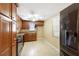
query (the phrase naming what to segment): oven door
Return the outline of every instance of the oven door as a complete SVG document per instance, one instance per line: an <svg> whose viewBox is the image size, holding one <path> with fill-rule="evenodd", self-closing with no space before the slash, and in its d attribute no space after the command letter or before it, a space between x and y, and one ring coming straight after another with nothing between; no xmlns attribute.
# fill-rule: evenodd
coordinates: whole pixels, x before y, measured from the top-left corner
<svg viewBox="0 0 79 59"><path fill-rule="evenodd" d="M23 41L23 35L19 35L18 37L17 35L17 55L19 56L20 55L24 44Z"/></svg>

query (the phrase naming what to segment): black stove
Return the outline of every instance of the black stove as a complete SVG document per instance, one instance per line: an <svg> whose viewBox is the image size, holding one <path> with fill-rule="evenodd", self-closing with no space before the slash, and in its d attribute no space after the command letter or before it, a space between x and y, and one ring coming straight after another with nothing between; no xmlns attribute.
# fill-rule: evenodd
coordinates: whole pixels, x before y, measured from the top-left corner
<svg viewBox="0 0 79 59"><path fill-rule="evenodd" d="M17 35L17 56L20 56L22 49L24 45L23 39L23 35Z"/></svg>

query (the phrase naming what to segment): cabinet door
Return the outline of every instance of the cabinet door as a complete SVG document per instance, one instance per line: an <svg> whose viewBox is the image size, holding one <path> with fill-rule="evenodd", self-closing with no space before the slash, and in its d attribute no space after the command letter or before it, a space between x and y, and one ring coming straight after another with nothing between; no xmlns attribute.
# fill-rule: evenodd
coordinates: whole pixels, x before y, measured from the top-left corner
<svg viewBox="0 0 79 59"><path fill-rule="evenodd" d="M36 41L36 33L32 33L28 34L29 36L29 41Z"/></svg>
<svg viewBox="0 0 79 59"><path fill-rule="evenodd" d="M16 11L17 13L16 5L12 3L12 20L16 21Z"/></svg>
<svg viewBox="0 0 79 59"><path fill-rule="evenodd" d="M1 17L0 20L0 53L2 50L1 46L2 48L1 42L2 44L1 40L2 42L2 30L1 21Z"/></svg>
<svg viewBox="0 0 79 59"><path fill-rule="evenodd" d="M37 21L35 22L36 26L44 26L44 21Z"/></svg>
<svg viewBox="0 0 79 59"><path fill-rule="evenodd" d="M11 17L11 4L9 3L0 3L0 12L9 17Z"/></svg>
<svg viewBox="0 0 79 59"><path fill-rule="evenodd" d="M22 21L22 29L29 29L29 22L27 21Z"/></svg>
<svg viewBox="0 0 79 59"><path fill-rule="evenodd" d="M26 33L24 36L24 42L31 41L36 41L36 37L37 39L36 34L37 33Z"/></svg>
<svg viewBox="0 0 79 59"><path fill-rule="evenodd" d="M10 25L11 25L9 21L3 20L5 19L1 17L1 22L0 20L1 24L1 29L0 27L1 32L1 36L2 36L0 40L0 45L1 43L0 48L0 55L6 55L4 56L9 55L7 56L11 55L11 38L10 29Z"/></svg>

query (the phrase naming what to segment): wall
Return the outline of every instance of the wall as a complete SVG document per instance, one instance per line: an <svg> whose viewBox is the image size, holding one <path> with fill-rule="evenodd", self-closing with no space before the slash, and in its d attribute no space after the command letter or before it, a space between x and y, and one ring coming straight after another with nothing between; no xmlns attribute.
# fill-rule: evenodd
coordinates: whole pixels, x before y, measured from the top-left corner
<svg viewBox="0 0 79 59"><path fill-rule="evenodd" d="M17 17L17 32L19 32L21 30L22 26L22 21L20 17L18 15Z"/></svg>
<svg viewBox="0 0 79 59"><path fill-rule="evenodd" d="M37 40L43 40L44 36L44 26L37 26Z"/></svg>
<svg viewBox="0 0 79 59"><path fill-rule="evenodd" d="M45 19L44 26L44 37L47 42L48 42L58 50L60 50L60 48L59 44L60 46L59 41L59 27L60 23L59 25L60 17L59 16L61 15L58 14L54 16L53 16L50 18L46 20Z"/></svg>

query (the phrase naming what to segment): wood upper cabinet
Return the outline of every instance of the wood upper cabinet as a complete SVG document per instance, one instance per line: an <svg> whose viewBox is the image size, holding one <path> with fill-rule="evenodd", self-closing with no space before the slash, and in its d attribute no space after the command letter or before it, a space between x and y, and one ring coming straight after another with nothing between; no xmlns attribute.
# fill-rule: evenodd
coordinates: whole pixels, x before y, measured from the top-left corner
<svg viewBox="0 0 79 59"><path fill-rule="evenodd" d="M32 21L28 21L22 20L22 29L29 29L29 23ZM36 21L35 24L37 26L44 26L44 21Z"/></svg>
<svg viewBox="0 0 79 59"><path fill-rule="evenodd" d="M11 3L0 3L0 12L7 16L11 18Z"/></svg>
<svg viewBox="0 0 79 59"><path fill-rule="evenodd" d="M36 22L36 26L44 26L44 21L36 21L35 24Z"/></svg>
<svg viewBox="0 0 79 59"><path fill-rule="evenodd" d="M0 15L0 37L1 35L0 40L0 55L3 55L8 56L6 55L10 56L11 54L11 31L10 33L11 29L11 26L10 28L11 22L9 20L7 21L8 18L6 18Z"/></svg>
<svg viewBox="0 0 79 59"><path fill-rule="evenodd" d="M29 29L29 21L24 21L23 19L22 24L22 29Z"/></svg>
<svg viewBox="0 0 79 59"><path fill-rule="evenodd" d="M22 20L22 29L29 29L29 23L32 21L28 21ZM44 21L36 21L35 24L35 26L44 26Z"/></svg>
<svg viewBox="0 0 79 59"><path fill-rule="evenodd" d="M12 20L16 21L16 16L17 10L16 5L12 3Z"/></svg>

